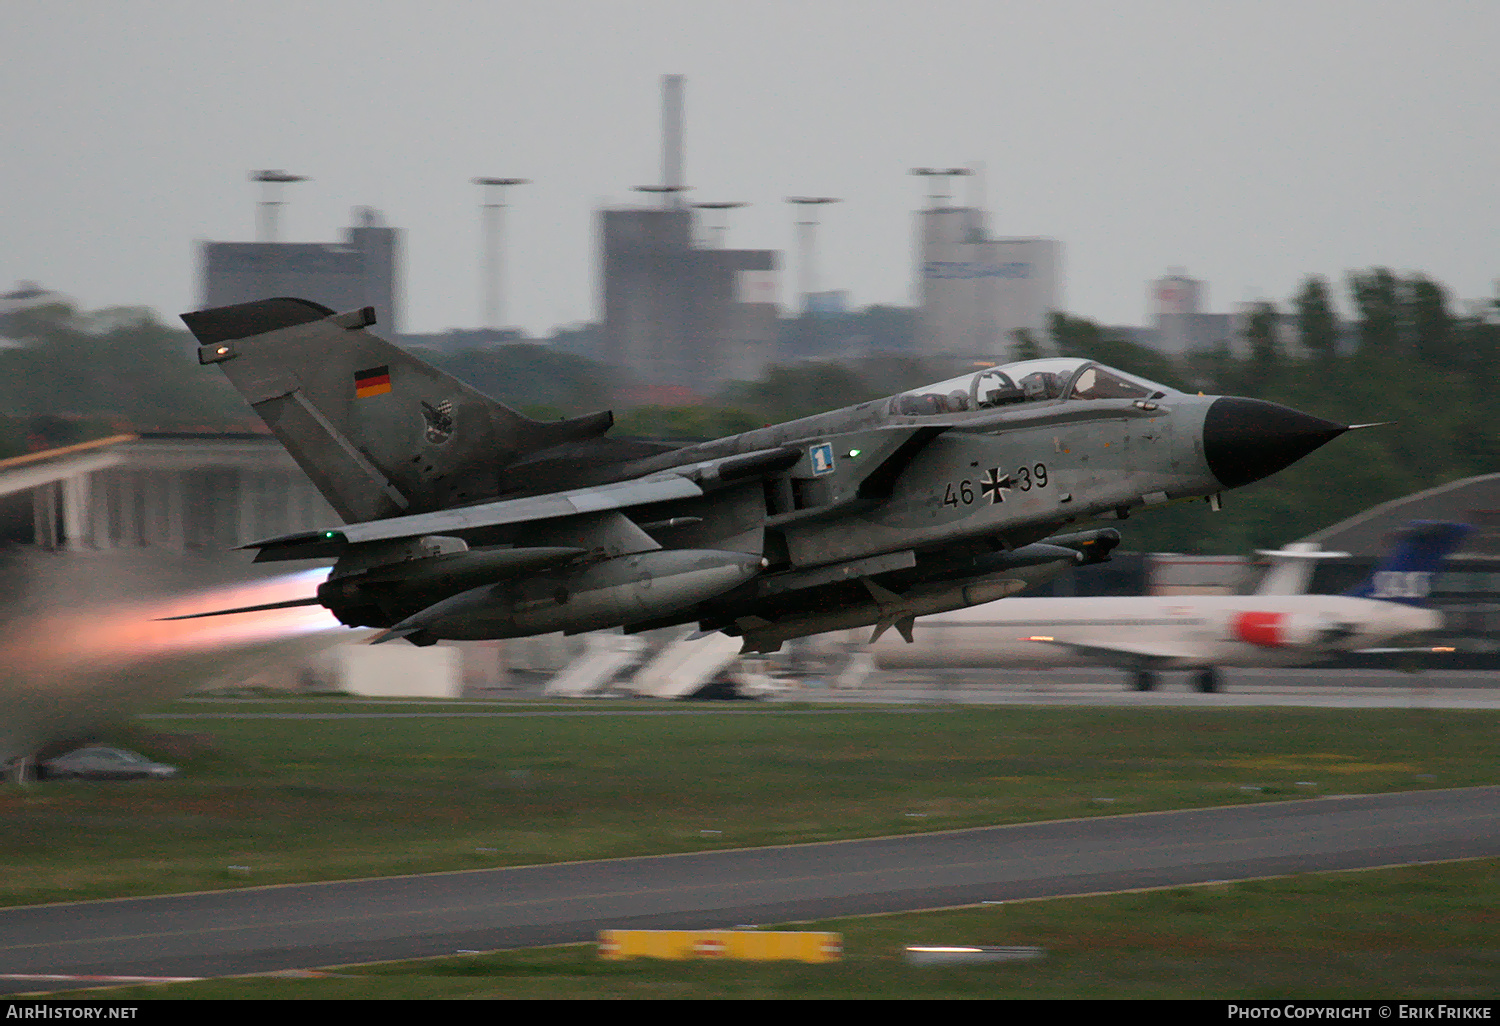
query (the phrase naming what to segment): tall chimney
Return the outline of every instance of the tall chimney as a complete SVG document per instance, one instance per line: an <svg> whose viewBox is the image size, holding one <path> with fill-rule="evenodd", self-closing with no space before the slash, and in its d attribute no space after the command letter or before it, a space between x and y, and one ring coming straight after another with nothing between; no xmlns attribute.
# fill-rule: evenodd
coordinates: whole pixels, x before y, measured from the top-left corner
<svg viewBox="0 0 1500 1026"><path fill-rule="evenodd" d="M676 207L683 204L680 188L684 185L683 125L683 89L684 75L665 75L662 80L663 94L662 117L662 184L669 188L662 193L664 205Z"/></svg>

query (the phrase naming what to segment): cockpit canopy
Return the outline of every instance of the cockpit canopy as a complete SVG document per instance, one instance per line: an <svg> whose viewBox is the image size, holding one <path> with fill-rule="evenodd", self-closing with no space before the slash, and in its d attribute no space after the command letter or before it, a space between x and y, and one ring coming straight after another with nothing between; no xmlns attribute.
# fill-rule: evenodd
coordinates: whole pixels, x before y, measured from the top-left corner
<svg viewBox="0 0 1500 1026"><path fill-rule="evenodd" d="M1081 358L1047 358L996 366L896 395L890 400L889 413L895 415L918 416L962 413L1046 400L1153 399L1176 393L1175 389Z"/></svg>

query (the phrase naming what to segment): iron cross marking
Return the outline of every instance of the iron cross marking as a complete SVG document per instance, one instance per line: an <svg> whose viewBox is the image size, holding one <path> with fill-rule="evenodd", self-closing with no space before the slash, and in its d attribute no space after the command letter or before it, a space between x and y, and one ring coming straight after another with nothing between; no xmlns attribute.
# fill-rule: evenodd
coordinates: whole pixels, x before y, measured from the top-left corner
<svg viewBox="0 0 1500 1026"><path fill-rule="evenodd" d="M1005 497L1002 492L1011 490L1011 479L1009 474L1002 475L996 467L987 471L980 483L983 494L989 497L991 505L1005 502Z"/></svg>

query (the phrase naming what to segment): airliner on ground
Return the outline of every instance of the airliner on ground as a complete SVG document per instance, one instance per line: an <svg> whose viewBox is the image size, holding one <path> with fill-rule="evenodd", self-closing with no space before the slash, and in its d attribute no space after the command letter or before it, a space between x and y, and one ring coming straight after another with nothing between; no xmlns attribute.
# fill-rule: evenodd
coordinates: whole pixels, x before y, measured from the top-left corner
<svg viewBox="0 0 1500 1026"><path fill-rule="evenodd" d="M1304 545L1266 554L1275 561L1255 595L1058 598L1015 598L917 619L912 645L885 637L870 648L879 669L930 668L1041 668L1104 664L1128 670L1135 690L1152 690L1163 670L1190 670L1198 691L1219 691L1218 667L1277 667L1317 663L1339 654L1400 643L1441 627L1441 615L1427 604L1432 575L1471 529L1460 523L1414 521L1399 533L1386 557L1360 585L1341 595L1304 594L1313 560L1348 554L1319 552Z"/></svg>

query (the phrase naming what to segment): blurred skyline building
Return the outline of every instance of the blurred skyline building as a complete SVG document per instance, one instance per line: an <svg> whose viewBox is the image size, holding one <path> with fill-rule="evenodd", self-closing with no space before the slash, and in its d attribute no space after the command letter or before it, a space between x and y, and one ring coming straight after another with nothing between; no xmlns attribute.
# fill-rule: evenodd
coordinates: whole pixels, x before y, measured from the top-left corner
<svg viewBox="0 0 1500 1026"><path fill-rule="evenodd" d="M379 211L371 207L355 207L343 243L231 242L200 242L199 281L200 309L280 296L310 299L340 312L373 305L380 333L393 339L402 333L402 229L388 227Z"/></svg>
<svg viewBox="0 0 1500 1026"><path fill-rule="evenodd" d="M1208 313L1208 282L1191 277L1181 268L1171 268L1167 274L1147 284L1147 323L1143 326L1111 326L1108 331L1174 359L1190 358L1225 349L1238 359L1248 358L1251 349L1247 332L1259 302L1247 301L1236 304L1232 313ZM1279 303L1273 323L1278 348L1282 353L1305 359L1298 333L1297 316L1290 304ZM1340 321L1341 348L1351 352L1357 344L1357 325Z"/></svg>
<svg viewBox="0 0 1500 1026"><path fill-rule="evenodd" d="M1177 357L1209 351L1221 341L1228 340L1233 332L1230 315L1205 313L1208 292L1206 282L1189 277L1180 269L1174 268L1166 275L1150 283L1148 290L1149 327L1155 330L1155 339L1151 347L1166 355Z"/></svg>
<svg viewBox="0 0 1500 1026"><path fill-rule="evenodd" d="M1009 358L1016 341L1015 332L1024 329L1045 344L1050 312L1061 309L1062 244L1057 240L1038 237L1019 238L991 237L987 232L985 211L975 206L962 207L934 204L916 213L917 256L918 330L920 348L929 352L1003 360Z"/></svg>
<svg viewBox="0 0 1500 1026"><path fill-rule="evenodd" d="M77 302L70 296L43 287L34 281L24 280L18 282L14 288L0 295L0 347L22 344L14 340L15 336L24 334L24 312L52 305L77 306Z"/></svg>
<svg viewBox="0 0 1500 1026"><path fill-rule="evenodd" d="M637 191L660 197L659 205L598 210L600 257L601 336L599 358L619 373L616 400L653 404L693 402L729 381L755 379L771 358L778 331L777 284L778 254L768 250L737 250L725 248L727 210L743 205L733 201L692 206L685 202L685 79L680 75L662 76L661 184L636 187ZM717 220L715 238L699 246L698 212L709 211Z"/></svg>
<svg viewBox="0 0 1500 1026"><path fill-rule="evenodd" d="M695 247L694 210L684 207L642 207L598 211L602 275L602 360L622 373L625 397L648 402L668 402L682 390L702 396L710 393L729 380L755 380L772 357L778 330L777 280L778 254L773 251Z"/></svg>

